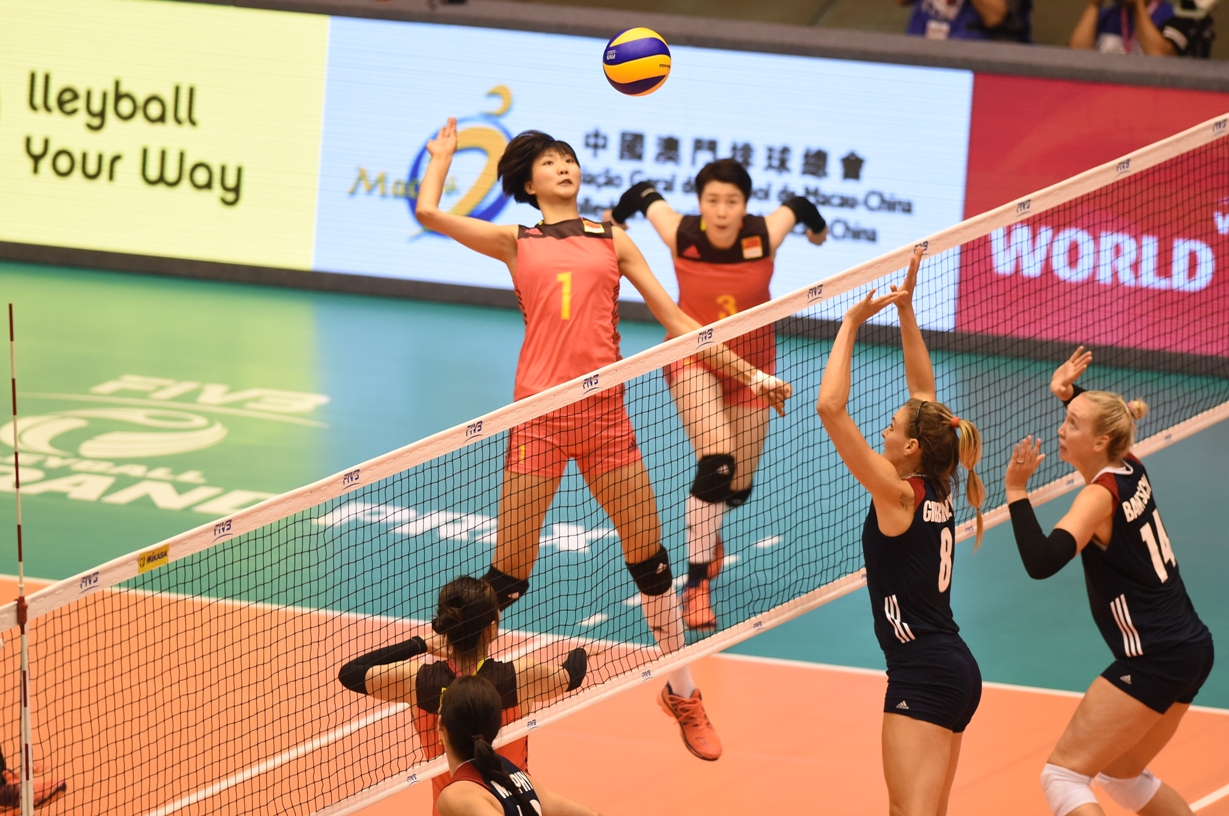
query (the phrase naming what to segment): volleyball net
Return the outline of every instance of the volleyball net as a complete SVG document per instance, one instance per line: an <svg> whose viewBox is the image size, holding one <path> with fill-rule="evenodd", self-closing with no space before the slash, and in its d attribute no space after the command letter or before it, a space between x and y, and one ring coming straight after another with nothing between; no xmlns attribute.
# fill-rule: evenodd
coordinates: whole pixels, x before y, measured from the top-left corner
<svg viewBox="0 0 1229 816"><path fill-rule="evenodd" d="M817 390L842 314L871 287L901 281L913 247L907 246L563 385L46 588L28 598L34 756L47 758L69 783L68 806L76 813L348 813L446 769L442 759L428 756L414 730L411 710L347 691L336 682L338 666L362 653L428 632L438 589L457 575L484 575L496 547L500 492L512 428L551 413L585 412L622 392L652 484L662 535L680 588L687 572L684 508L697 461L660 370L714 345L771 325L776 339L776 372L795 389L784 418L772 416L749 502L725 513L725 569L712 587L718 628L689 635L684 649L664 655L650 633L614 527L572 462L544 519L530 591L505 612L493 654L559 663L578 644L594 652L582 687L503 729L508 740L754 635L864 585L859 534L869 500L839 459L813 409ZM1229 118L1222 117L926 238L915 302L934 365L939 398L983 434L988 526L1006 520L1001 476L1013 443L1029 432L1049 438L1064 412L1047 387L1054 368L1082 342L1096 358L1080 384L1145 399L1151 407L1135 450L1145 455L1229 416ZM862 328L853 364L850 414L872 441L908 396L894 309ZM1079 478L1051 452L1034 480L1038 502L1078 487ZM958 541L972 536L971 510L957 499ZM17 685L0 690L0 709L17 715ZM1 652L3 677L16 677L16 648ZM16 627L15 605L0 608L0 631Z"/></svg>

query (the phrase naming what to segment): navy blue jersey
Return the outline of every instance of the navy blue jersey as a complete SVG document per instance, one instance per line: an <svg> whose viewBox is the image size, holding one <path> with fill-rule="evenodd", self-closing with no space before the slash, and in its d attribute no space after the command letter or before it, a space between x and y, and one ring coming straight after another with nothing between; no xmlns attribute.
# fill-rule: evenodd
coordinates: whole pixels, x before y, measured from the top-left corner
<svg viewBox="0 0 1229 816"><path fill-rule="evenodd" d="M872 604L875 632L886 657L905 654L918 639L933 634L957 634L959 630L950 608L950 586L954 562L954 544L955 522L950 495L941 502L934 488L919 476L907 479L914 490L915 508L912 524L906 532L896 537L885 536L880 530L873 501L864 526L862 540L868 590Z"/></svg>
<svg viewBox="0 0 1229 816"><path fill-rule="evenodd" d="M513 792L486 774L479 771L471 761L458 766L456 773L452 778L453 783L464 781L471 782L485 787L498 801L503 809L504 816L537 816L542 813L539 799L527 774L505 757L498 756L504 770L517 790L534 806L534 810L526 814L518 804Z"/></svg>
<svg viewBox="0 0 1229 816"><path fill-rule="evenodd" d="M1081 554L1092 615L1107 644L1118 659L1137 657L1171 646L1198 641L1209 635L1198 617L1184 587L1170 541L1158 511L1144 466L1137 458L1128 455L1121 468L1105 468L1092 482L1109 490L1115 503L1110 542L1090 541Z"/></svg>

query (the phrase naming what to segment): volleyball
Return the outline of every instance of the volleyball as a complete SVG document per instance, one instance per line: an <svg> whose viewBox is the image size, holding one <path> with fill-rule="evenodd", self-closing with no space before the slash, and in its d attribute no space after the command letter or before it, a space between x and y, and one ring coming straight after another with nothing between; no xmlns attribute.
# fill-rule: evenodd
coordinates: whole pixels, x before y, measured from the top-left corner
<svg viewBox="0 0 1229 816"><path fill-rule="evenodd" d="M618 92L632 96L644 96L656 91L667 79L671 66L670 50L663 38L653 30L642 27L629 29L615 36L608 42L604 52L603 67L607 80Z"/></svg>

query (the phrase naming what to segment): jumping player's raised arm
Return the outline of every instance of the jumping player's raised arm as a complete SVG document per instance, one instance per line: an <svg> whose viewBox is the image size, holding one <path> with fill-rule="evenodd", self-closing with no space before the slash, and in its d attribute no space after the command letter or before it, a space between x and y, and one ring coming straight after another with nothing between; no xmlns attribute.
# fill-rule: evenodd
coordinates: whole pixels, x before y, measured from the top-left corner
<svg viewBox="0 0 1229 816"><path fill-rule="evenodd" d="M804 224L807 230L806 235L811 244L821 245L827 240L829 232L826 222L813 202L803 196L796 196L787 200L779 207L765 217L768 230L771 249L775 253L784 239L798 223Z"/></svg>
<svg viewBox="0 0 1229 816"><path fill-rule="evenodd" d="M580 687L587 670L588 656L584 648L578 647L569 652L562 664L554 665L541 663L524 658L514 661L518 687L518 699L524 703L538 703L548 701Z"/></svg>
<svg viewBox="0 0 1229 816"><path fill-rule="evenodd" d="M613 230L616 254L621 274L628 279L644 299L647 306L672 338L700 328L700 324L681 310L668 294L654 275L637 247L621 228L615 226ZM791 386L775 377L765 374L732 352L723 344L718 343L698 351L696 355L712 366L752 388L783 417L785 402L792 393Z"/></svg>
<svg viewBox="0 0 1229 816"><path fill-rule="evenodd" d="M874 297L876 290L872 289L864 298L849 309L839 330L823 374L817 402L817 411L838 453L856 479L870 492L884 533L892 535L904 532L911 524L915 508L914 489L898 475L896 467L871 447L848 412L847 405L850 393L852 357L856 333L861 324L881 310L906 298L908 293L900 290L878 298Z"/></svg>
<svg viewBox="0 0 1229 816"><path fill-rule="evenodd" d="M372 651L344 664L339 671L338 680L347 689L392 703L413 703L415 696L417 671L422 664L421 658L427 653L427 645L423 637L415 636L403 642Z"/></svg>
<svg viewBox="0 0 1229 816"><path fill-rule="evenodd" d="M904 293L905 297L896 302L901 334L907 385L911 397L931 402L937 398L932 364L913 307L912 298L923 253L922 247L916 247L912 256L905 281L899 288L893 284L890 291Z"/></svg>
<svg viewBox="0 0 1229 816"><path fill-rule="evenodd" d="M637 212L642 213L651 224L673 255L677 255L677 233L683 217L660 194L650 181L643 181L635 184L625 191L616 205L610 210L604 213L604 217L620 227L626 229L626 223Z"/></svg>
<svg viewBox="0 0 1229 816"><path fill-rule="evenodd" d="M431 159L420 184L415 214L417 219L425 228L448 236L471 249L505 263L511 272L515 273L517 253L517 225L498 225L479 219L440 210L439 205L444 185L457 144L456 118L449 118L445 126L440 129L436 138L428 142L427 147Z"/></svg>

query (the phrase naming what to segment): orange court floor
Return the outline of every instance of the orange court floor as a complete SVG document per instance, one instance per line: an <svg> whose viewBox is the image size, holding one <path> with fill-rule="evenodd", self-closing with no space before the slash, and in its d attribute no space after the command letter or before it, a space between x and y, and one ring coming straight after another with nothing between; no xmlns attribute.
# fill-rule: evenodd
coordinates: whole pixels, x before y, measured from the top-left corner
<svg viewBox="0 0 1229 816"><path fill-rule="evenodd" d="M887 793L881 770L879 736L886 677L882 672L737 655L721 655L696 662L692 668L710 715L724 742L724 757L713 763L697 760L684 749L674 725L655 704L661 686L654 681L535 731L530 740L530 771L540 784L598 809L606 816L637 815L810 813L855 816L887 813ZM1040 769L1079 701L1079 694L986 683L980 708L966 732L948 816L1048 816L1039 782ZM1150 768L1178 791L1204 816L1229 816L1229 711L1193 706L1173 739ZM361 810L363 816L430 814L430 784L422 784ZM1127 813L1098 791L1108 816Z"/></svg>

